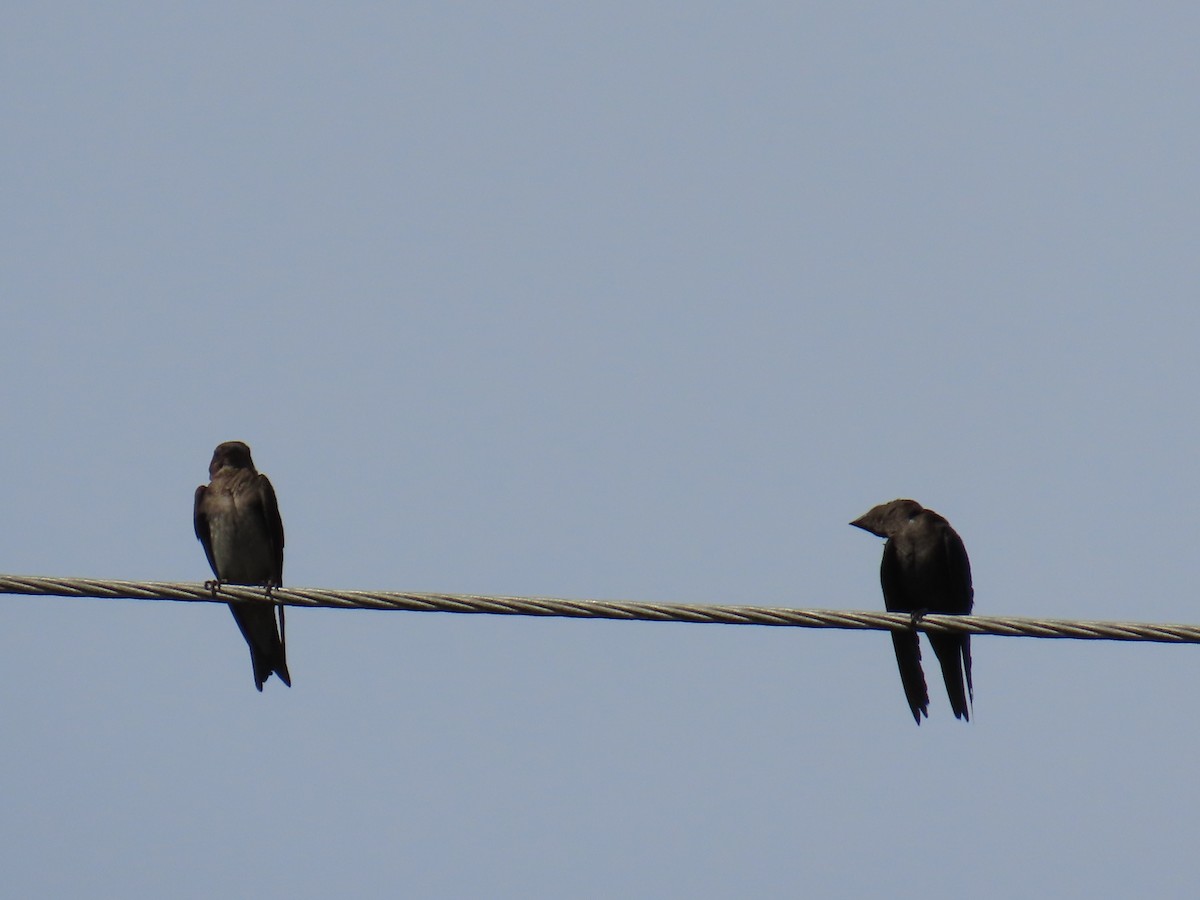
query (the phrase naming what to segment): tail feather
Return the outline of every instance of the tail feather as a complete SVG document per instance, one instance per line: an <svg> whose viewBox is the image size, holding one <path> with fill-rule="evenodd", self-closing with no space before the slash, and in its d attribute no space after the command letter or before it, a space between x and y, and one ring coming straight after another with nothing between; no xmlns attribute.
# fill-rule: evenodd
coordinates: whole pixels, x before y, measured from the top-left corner
<svg viewBox="0 0 1200 900"><path fill-rule="evenodd" d="M970 705L973 701L973 687L971 679L971 664L969 635L939 634L930 634L930 640L939 661L950 702L956 718L969 721L970 717L969 713Z"/></svg>
<svg viewBox="0 0 1200 900"><path fill-rule="evenodd" d="M917 724L920 724L922 715L928 716L929 697L921 663L920 647L917 633L912 631L892 632L893 644L903 686L908 704Z"/></svg>
<svg viewBox="0 0 1200 900"><path fill-rule="evenodd" d="M287 685L291 685L286 660L286 649L280 631L276 631L276 619L273 605L256 602L229 603L232 613L249 647L256 686L261 693L265 681L274 673Z"/></svg>

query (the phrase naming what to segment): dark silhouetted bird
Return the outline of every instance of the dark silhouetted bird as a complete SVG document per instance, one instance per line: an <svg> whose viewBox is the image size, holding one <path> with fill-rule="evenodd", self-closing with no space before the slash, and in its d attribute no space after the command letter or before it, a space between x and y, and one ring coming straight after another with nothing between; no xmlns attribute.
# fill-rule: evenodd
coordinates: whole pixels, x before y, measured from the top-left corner
<svg viewBox="0 0 1200 900"><path fill-rule="evenodd" d="M968 556L963 542L945 518L910 499L899 499L877 506L849 524L886 539L881 566L881 580L886 610L919 615L927 613L967 615L973 608L973 589ZM968 697L973 701L969 634L928 634L939 663L955 717L969 720ZM919 726L922 714L928 716L928 693L922 668L918 635L915 631L891 632L895 652L908 704Z"/></svg>
<svg viewBox="0 0 1200 900"><path fill-rule="evenodd" d="M221 583L265 586L269 597L271 588L282 586L284 532L275 494L270 481L255 469L249 447L241 441L229 441L216 446L209 468L210 484L196 488L194 503L194 527L216 579L214 592ZM276 605L266 602L230 602L229 607L250 649L256 687L261 692L266 679L274 672L287 686L291 684L286 661L283 606L279 606L278 631L276 627Z"/></svg>

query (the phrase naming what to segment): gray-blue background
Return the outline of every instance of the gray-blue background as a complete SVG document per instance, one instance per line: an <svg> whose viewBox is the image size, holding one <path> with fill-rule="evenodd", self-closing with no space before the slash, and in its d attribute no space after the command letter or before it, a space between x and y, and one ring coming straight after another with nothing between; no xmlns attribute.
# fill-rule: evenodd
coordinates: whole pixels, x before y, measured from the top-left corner
<svg viewBox="0 0 1200 900"><path fill-rule="evenodd" d="M215 443L243 438L278 491L287 532L286 583L297 585L878 609L879 541L845 524L877 502L910 495L949 517L969 546L980 613L1198 622L1196 516L1200 15L1191 4L701 4L643 2L598 4L10 4L0 30L0 272L2 572L195 581L209 576L189 515ZM288 619L293 688L254 690L246 648L228 612L215 605L0 597L0 858L12 896L283 897L1192 896L1200 672L1195 648L986 638L975 641L976 721L955 723L935 673L930 722L912 725L885 634L296 609Z"/></svg>

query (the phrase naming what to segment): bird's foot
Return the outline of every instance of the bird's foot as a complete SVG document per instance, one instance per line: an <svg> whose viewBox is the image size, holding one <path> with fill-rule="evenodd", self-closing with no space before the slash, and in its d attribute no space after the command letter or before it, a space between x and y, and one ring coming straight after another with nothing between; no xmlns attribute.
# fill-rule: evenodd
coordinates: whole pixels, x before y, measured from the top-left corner
<svg viewBox="0 0 1200 900"><path fill-rule="evenodd" d="M212 596L215 597L221 586L221 581L217 579L212 580L206 580L204 584L205 589L211 592Z"/></svg>
<svg viewBox="0 0 1200 900"><path fill-rule="evenodd" d="M910 614L910 622L913 627L917 626L920 622L929 612L929 608L922 608L917 610L913 610Z"/></svg>

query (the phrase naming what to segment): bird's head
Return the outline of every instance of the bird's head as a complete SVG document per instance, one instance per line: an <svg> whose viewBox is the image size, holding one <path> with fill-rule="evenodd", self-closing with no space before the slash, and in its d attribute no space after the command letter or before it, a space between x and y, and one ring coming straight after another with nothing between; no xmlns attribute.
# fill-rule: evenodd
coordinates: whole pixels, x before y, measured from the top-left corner
<svg viewBox="0 0 1200 900"><path fill-rule="evenodd" d="M230 441L219 444L214 451L209 468L210 478L214 477L218 471L224 468L255 470L248 445L240 441Z"/></svg>
<svg viewBox="0 0 1200 900"><path fill-rule="evenodd" d="M897 499L876 506L849 524L867 531L880 537L888 538L895 534L917 515L923 511L923 507L915 500L907 499Z"/></svg>

